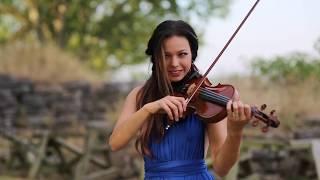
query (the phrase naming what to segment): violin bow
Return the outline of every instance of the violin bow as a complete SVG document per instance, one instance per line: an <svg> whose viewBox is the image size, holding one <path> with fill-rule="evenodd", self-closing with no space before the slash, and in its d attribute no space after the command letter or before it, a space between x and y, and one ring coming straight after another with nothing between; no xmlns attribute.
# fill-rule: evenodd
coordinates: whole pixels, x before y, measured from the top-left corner
<svg viewBox="0 0 320 180"><path fill-rule="evenodd" d="M229 39L218 55L216 57L210 66L204 74L200 81L194 89L192 94L186 99L186 100L187 105L194 96L200 87L203 83L205 81L206 77L216 63L222 55L227 48L238 32L243 25L246 21L255 8L259 2L261 0L256 0L255 4L253 5L245 17L235 31Z"/></svg>

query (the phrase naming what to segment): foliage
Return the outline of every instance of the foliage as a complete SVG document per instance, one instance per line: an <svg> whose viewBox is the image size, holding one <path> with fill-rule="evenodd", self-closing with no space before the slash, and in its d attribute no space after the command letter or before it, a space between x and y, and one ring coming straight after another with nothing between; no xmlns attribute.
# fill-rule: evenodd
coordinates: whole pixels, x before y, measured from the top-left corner
<svg viewBox="0 0 320 180"><path fill-rule="evenodd" d="M101 70L105 70L105 68L116 68L123 64L133 64L141 62L145 59L144 50L147 39L155 25L161 21L168 18L180 18L188 20L191 16L196 15L202 19L208 18L212 15L225 15L230 0L201 0L203 1L189 0L182 1L176 0L92 0L88 1L78 0L69 1L63 0L27 0L23 1L17 0L2 0L0 7L0 43L7 43L17 39L23 39L28 38L35 39L44 44L50 42L54 42L61 48L66 49L76 54L83 60L89 63L94 69Z"/></svg>
<svg viewBox="0 0 320 180"><path fill-rule="evenodd" d="M309 78L315 78L320 80L320 58L312 57L306 54L300 53L294 53L288 56L280 56L269 59L263 58L257 58L253 61L252 65L255 75L259 75L273 82L276 82L286 84L298 83L303 81Z"/></svg>

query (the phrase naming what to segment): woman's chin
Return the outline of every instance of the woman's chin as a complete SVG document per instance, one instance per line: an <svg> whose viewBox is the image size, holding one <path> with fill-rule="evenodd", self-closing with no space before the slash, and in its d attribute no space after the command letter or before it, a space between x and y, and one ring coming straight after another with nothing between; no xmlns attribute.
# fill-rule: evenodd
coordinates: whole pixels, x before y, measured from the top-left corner
<svg viewBox="0 0 320 180"><path fill-rule="evenodd" d="M181 76L177 77L171 77L168 79L172 82L177 82L183 79L183 77L179 77Z"/></svg>

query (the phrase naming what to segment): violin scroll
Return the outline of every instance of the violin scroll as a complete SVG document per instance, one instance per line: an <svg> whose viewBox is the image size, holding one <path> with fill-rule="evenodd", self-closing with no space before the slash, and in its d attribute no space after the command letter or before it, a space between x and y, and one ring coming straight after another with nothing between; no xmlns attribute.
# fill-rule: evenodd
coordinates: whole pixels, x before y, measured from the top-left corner
<svg viewBox="0 0 320 180"><path fill-rule="evenodd" d="M263 122L265 125L262 129L261 128L262 132L267 132L270 126L271 127L276 128L280 125L280 121L279 121L277 116L276 115L275 110L271 110L269 114L270 115L268 115L263 112L266 108L267 106L268 105L264 104L262 106L261 104L260 110L255 106L254 105L251 109L253 118L254 117L255 118L252 123L253 126L257 126L259 124L259 120Z"/></svg>

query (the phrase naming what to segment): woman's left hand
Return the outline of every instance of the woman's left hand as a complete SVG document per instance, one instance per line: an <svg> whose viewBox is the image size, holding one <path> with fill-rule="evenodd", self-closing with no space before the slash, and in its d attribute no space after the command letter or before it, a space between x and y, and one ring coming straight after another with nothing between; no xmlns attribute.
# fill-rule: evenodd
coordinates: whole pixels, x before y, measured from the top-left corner
<svg viewBox="0 0 320 180"><path fill-rule="evenodd" d="M227 121L228 134L242 134L242 131L245 125L250 121L252 117L251 114L251 107L247 104L242 103L240 100L238 100L234 101L230 100L227 105L227 115L228 123Z"/></svg>

